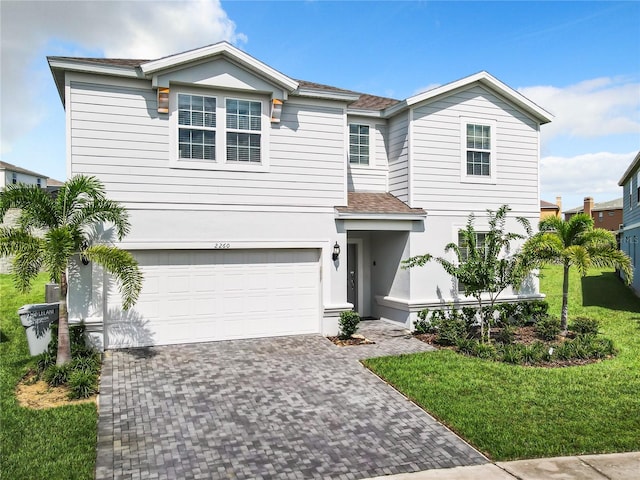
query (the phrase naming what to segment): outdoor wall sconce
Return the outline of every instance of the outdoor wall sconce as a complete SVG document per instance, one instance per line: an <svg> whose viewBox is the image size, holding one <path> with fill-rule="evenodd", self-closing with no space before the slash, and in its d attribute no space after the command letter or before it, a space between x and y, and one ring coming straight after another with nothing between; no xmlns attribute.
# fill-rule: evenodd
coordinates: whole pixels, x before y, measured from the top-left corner
<svg viewBox="0 0 640 480"><path fill-rule="evenodd" d="M337 240L333 248L333 252L332 257L333 261L337 261L339 257L340 253L340 247L338 243L337 244Z"/></svg>
<svg viewBox="0 0 640 480"><path fill-rule="evenodd" d="M280 123L282 111L283 102L281 100L277 99L273 99L272 101L271 110L271 123Z"/></svg>
<svg viewBox="0 0 640 480"><path fill-rule="evenodd" d="M157 93L157 109L158 113L169 113L169 88L158 88Z"/></svg>

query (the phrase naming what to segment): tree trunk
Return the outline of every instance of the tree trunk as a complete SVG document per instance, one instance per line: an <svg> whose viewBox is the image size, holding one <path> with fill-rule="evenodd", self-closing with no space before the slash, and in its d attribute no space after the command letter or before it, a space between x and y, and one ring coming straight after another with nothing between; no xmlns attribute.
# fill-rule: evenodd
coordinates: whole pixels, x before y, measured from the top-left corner
<svg viewBox="0 0 640 480"><path fill-rule="evenodd" d="M569 265L565 263L564 265L563 278L563 296L562 300L561 323L562 335L566 336L568 329L568 299L569 291L568 293L569 285Z"/></svg>
<svg viewBox="0 0 640 480"><path fill-rule="evenodd" d="M71 352L68 320L67 299L68 285L66 271L61 274L60 283L60 297L59 312L58 335L58 343L56 365L60 366L69 363L71 360Z"/></svg>

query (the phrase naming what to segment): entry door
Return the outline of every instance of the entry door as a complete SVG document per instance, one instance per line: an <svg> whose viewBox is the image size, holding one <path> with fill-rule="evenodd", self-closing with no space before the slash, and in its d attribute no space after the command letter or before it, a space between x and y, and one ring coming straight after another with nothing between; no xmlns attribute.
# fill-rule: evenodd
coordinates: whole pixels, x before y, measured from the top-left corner
<svg viewBox="0 0 640 480"><path fill-rule="evenodd" d="M354 311L359 311L358 298L358 266L357 259L358 257L357 244L348 243L347 248L347 301L354 305Z"/></svg>

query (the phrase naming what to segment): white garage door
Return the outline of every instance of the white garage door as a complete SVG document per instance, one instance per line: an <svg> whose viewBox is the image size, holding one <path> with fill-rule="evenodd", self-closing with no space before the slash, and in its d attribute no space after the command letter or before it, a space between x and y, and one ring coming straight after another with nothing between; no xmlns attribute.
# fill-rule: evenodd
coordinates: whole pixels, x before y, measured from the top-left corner
<svg viewBox="0 0 640 480"><path fill-rule="evenodd" d="M320 289L319 250L276 250L148 251L134 252L144 274L144 287L138 302L129 312L122 312L118 304L119 298L109 298L108 318L105 324L105 347L112 348L131 346L156 345L312 333L320 332Z"/></svg>

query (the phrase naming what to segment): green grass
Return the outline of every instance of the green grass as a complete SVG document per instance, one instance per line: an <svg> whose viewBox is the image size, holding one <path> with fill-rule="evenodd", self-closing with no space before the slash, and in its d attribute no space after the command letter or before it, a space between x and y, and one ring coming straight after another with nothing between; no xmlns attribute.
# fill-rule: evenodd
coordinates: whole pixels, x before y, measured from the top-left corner
<svg viewBox="0 0 640 480"><path fill-rule="evenodd" d="M90 479L94 478L97 428L97 412L94 404L61 407L43 410L33 410L19 407L13 390L20 379L34 362L29 355L24 330L20 323L17 311L20 306L30 303L40 303L44 301L44 286L47 277L42 274L34 284L31 292L25 295L16 292L9 275L0 275L0 478L13 479Z"/></svg>
<svg viewBox="0 0 640 480"><path fill-rule="evenodd" d="M583 280L574 271L570 280L569 322L575 316L584 316L600 319L601 334L614 340L619 352L615 358L584 366L552 369L516 366L469 357L443 350L429 353L371 359L364 362L367 366L491 458L501 460L594 453L640 451L640 301L611 272L595 270ZM544 268L540 291L547 294L551 313L560 316L562 273L558 267Z"/></svg>

